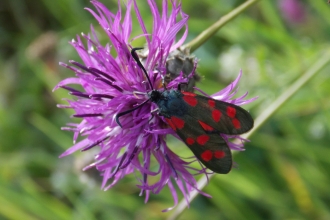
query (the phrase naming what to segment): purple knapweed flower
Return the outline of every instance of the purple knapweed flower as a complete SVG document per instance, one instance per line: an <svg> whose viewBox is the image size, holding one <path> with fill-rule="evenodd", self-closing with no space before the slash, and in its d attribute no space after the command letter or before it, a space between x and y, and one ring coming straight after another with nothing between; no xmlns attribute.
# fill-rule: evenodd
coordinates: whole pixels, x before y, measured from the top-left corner
<svg viewBox="0 0 330 220"><path fill-rule="evenodd" d="M284 18L288 23L293 24L297 24L302 23L305 21L306 17L306 10L303 3L299 0L279 0L279 7L282 14Z"/></svg>
<svg viewBox="0 0 330 220"><path fill-rule="evenodd" d="M197 174L208 174L205 168L197 169L190 166L191 162L196 161L195 157L189 161L183 160L169 149L165 141L166 135L170 134L175 135L174 131L165 123L163 118L154 113L156 108L154 103L148 102L136 110L124 115L120 119L121 127L116 123L115 118L117 114L133 108L144 102L148 99L147 93L151 90L150 86L143 72L132 57L130 53L132 47L130 42L141 37L146 39L146 47L138 53L154 87L161 90L163 81L165 82L167 89L176 88L181 83L189 83L191 79L197 79L195 72L198 59L183 59L187 61L192 60L191 74L185 74L183 70L177 77L166 82L165 77L168 69L168 57L174 58L170 54L177 53L179 47L183 44L188 32L187 24L188 16L182 12L180 4L175 0L171 1L171 11L169 8L167 0L163 0L161 13L153 0L148 1L153 20L152 32L148 32L135 0L127 0L126 5L126 11L123 15L121 8L116 14L109 11L104 5L97 1L91 1L97 11L88 10L97 20L109 38L109 44L103 46L98 39L93 27L91 25L91 34L79 36L71 42L81 58L83 63L71 60L69 64L59 63L63 66L75 72L76 76L62 81L53 89L63 88L69 91L71 95L75 96L75 100L66 100L70 105L59 105L60 108L71 108L76 112L73 116L83 119L79 124L71 123L62 130L69 130L74 132L74 143L79 135L84 138L66 151L60 157L66 156L78 150L86 151L92 148L99 148L94 163L87 166L84 170L94 167L103 175L102 188L106 190L113 186L126 175L134 172L139 182L138 186L141 190L141 194L145 193L145 202L149 197L150 193L159 193L165 186L169 187L176 205L178 200L175 183L187 200L192 190L198 190L196 181L194 177ZM236 92L235 88L241 75L236 80L223 90L211 96L211 97L238 105L246 104L254 99L244 100L245 95L236 99L231 98ZM131 10L132 6L142 31L141 35L135 37L131 36L132 23ZM227 140L232 137L223 135L231 149L242 150L243 144L235 145ZM184 28L182 36L176 41L177 33ZM69 84L78 84L80 89L72 88ZM149 177L153 177L151 182Z"/></svg>

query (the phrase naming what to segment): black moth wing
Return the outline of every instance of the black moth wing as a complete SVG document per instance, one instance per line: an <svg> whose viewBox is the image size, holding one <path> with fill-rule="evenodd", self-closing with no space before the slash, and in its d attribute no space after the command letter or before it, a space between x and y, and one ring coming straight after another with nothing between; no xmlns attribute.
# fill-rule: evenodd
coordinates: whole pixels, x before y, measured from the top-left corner
<svg viewBox="0 0 330 220"><path fill-rule="evenodd" d="M196 119L189 114L186 114L181 117L172 116L172 117L166 119L169 125L175 130L178 135L185 143L191 150L198 159L202 163L208 168L213 171L217 173L226 174L231 170L232 166L232 157L231 152L226 142L219 133L209 133L203 129L203 128Z"/></svg>
<svg viewBox="0 0 330 220"><path fill-rule="evenodd" d="M220 133L224 134L233 135L242 134L248 131L253 128L254 123L253 119L249 113L244 109L236 105L229 103L217 100L203 96L192 93L187 92L183 92L183 98L189 105L197 103L189 108L187 113L191 116L196 120L203 122L213 128ZM218 115L220 111L220 116Z"/></svg>

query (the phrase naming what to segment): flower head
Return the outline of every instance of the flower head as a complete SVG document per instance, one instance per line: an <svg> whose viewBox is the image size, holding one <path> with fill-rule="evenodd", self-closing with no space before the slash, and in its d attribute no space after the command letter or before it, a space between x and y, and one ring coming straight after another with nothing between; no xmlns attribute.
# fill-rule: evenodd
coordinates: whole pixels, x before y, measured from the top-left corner
<svg viewBox="0 0 330 220"><path fill-rule="evenodd" d="M109 38L109 44L103 46L98 39L93 27L88 35L82 34L82 38L78 36L70 43L77 51L83 62L70 61L70 65L59 63L63 66L75 72L76 76L61 81L54 89L63 88L69 91L71 95L75 96L75 100L68 100L69 106L58 105L63 108L72 108L77 113L72 116L83 119L79 124L70 123L68 127L62 129L74 131L74 141L76 141L79 135L85 138L74 145L60 156L66 156L78 150L86 151L92 148L98 147L99 151L95 157L95 162L84 169L95 167L103 174L102 187L106 190L110 188L126 175L134 172L140 182L138 186L145 195L147 201L150 193L159 193L166 185L170 188L176 205L178 200L174 182L187 200L190 191L198 188L193 175L207 173L205 167L200 170L190 167L190 163L196 160L187 161L183 160L169 149L165 141L166 135L170 134L175 135L174 131L166 124L163 118L153 113L156 108L154 103L146 102L148 93L153 88L160 89L163 81L168 89L175 88L181 83L188 83L199 79L195 72L197 60L190 57L185 52L178 55L178 48L183 44L188 32L187 24L188 16L182 12L181 5L175 0L171 0L170 8L166 0L162 0L162 8L160 12L153 0L148 1L153 20L152 32L148 32L135 0L127 0L125 14L120 10L115 15L98 1L91 1L97 11L87 9L97 20ZM243 99L246 95L236 99L231 99L236 92L235 88L239 80L240 75L236 80L223 90L213 95L213 98L239 105L253 101ZM131 55L132 48L130 41L142 37L146 39L146 48L138 53L148 74L150 79L147 79L143 72ZM141 36L131 37L132 21L131 12L132 6L134 10L142 31ZM145 102L145 104L120 118L121 128L116 121L116 115L139 106ZM242 144L238 145L228 142L229 148L242 150ZM80 90L72 88L69 84L77 84L81 86ZM184 28L182 36L176 41L177 33ZM152 176L156 176L157 182L152 183L148 180ZM172 71L172 67L179 67L181 71ZM181 56L183 63L180 67L180 60L174 60ZM184 68L190 63L188 74ZM231 137L223 135L226 140ZM191 90L194 83L189 86Z"/></svg>
<svg viewBox="0 0 330 220"><path fill-rule="evenodd" d="M304 5L301 1L297 0L280 0L279 3L279 7L282 14L285 20L289 23L294 25L295 24L299 24L303 23L306 19L306 10Z"/></svg>

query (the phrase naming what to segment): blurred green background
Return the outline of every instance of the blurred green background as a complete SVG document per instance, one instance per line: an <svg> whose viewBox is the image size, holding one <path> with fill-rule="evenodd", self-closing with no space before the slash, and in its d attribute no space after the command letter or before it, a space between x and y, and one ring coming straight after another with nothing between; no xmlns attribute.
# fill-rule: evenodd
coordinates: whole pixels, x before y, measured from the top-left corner
<svg viewBox="0 0 330 220"><path fill-rule="evenodd" d="M0 162L0 219L165 219L174 213L160 211L174 204L167 188L158 195L151 195L149 202L144 205L144 198L139 196L138 183L133 175L127 176L113 188L105 192L101 191L98 173L92 172L82 173L81 168L92 152L78 153L58 160L59 155L72 145L72 133L61 131L60 127L73 120L69 118L72 112L55 108L57 103L63 103L60 98L69 97L66 91L51 92L52 88L62 79L73 76L72 72L58 66L59 61L66 62L71 59L80 60L74 50L68 43L77 34L89 32L89 26L92 22L99 31L100 29L93 17L83 8L93 6L86 0L35 0L1 0L0 5ZM251 137L245 151L233 156L239 167L227 175L217 175L203 191L212 195L211 199L199 195L178 219L330 219L330 148L329 144L330 104L330 65L321 71L255 133ZM293 12L285 13L279 6L280 0L263 0L246 11L219 31L215 36L193 53L200 59L198 71L205 78L197 85L209 93L216 92L232 81L242 68L243 75L238 96L249 90L249 98L260 96L256 102L245 106L255 118L280 95L330 48L330 7L325 0L311 0L299 1L302 7L296 19L292 19ZM222 16L241 4L241 0L212 0L196 1L182 0L183 10L190 15L188 42ZM180 142L170 139L171 149L183 157L191 156L191 152ZM138 1L145 21L150 28L152 21L145 1ZM117 0L102 0L115 13L117 6ZM140 29L135 25L132 36L140 34ZM99 36L105 42L105 35Z"/></svg>

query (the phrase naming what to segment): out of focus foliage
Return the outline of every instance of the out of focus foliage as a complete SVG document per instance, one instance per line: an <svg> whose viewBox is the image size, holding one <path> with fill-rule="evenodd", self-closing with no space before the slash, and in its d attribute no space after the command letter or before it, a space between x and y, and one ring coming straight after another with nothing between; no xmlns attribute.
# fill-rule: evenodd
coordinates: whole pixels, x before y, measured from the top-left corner
<svg viewBox="0 0 330 220"><path fill-rule="evenodd" d="M59 154L72 145L72 133L59 130L69 121L71 112L57 109L55 103L63 103L60 98L69 97L65 91L50 92L61 79L72 76L72 72L58 66L59 61L66 62L70 59L79 60L74 50L68 43L76 34L87 33L92 22L102 37L102 32L93 18L84 8L92 5L86 0L38 0L34 1L20 0L1 0L0 5L0 161L0 218L12 219L165 219L171 214L160 211L173 205L172 199L166 190L157 195L152 195L150 201L145 205L143 197L139 197L138 183L133 175L124 179L111 190L104 192L100 189L100 177L94 171L82 173L81 168L91 159L85 157L91 153L76 153L72 156L58 159ZM214 198L197 197L179 219L237 219L330 219L330 157L329 135L330 115L330 67L326 67L288 102L251 137L251 142L246 145L247 151L234 155L239 167L227 175L217 175L204 190ZM279 7L280 0L262 0L223 28L210 40L194 53L200 60L198 71L205 78L197 85L209 93L217 91L233 80L242 68L243 75L240 85L240 95L249 90L249 97L259 96L258 101L245 106L255 118L281 94L330 48L330 7L325 0L302 0L301 19L294 20ZM239 0L228 1L224 0L218 1L211 0L195 1L182 0L183 10L190 15L188 39L192 39L222 16L243 2ZM186 157L191 156L191 152L180 142L170 139L174 152ZM151 27L152 21L144 0L139 2L144 19ZM103 0L113 12L117 7L117 0ZM139 35L141 30L135 24L132 35Z"/></svg>

